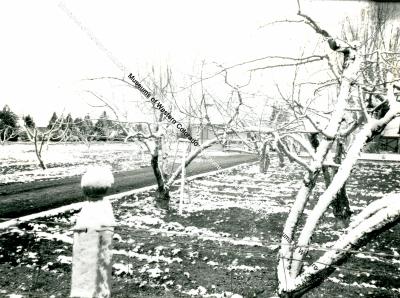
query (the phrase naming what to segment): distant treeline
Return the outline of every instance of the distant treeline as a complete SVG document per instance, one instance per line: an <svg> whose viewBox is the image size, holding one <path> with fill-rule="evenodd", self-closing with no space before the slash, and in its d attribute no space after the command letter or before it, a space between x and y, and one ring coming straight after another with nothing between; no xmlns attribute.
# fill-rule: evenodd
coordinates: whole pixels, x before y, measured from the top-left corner
<svg viewBox="0 0 400 298"><path fill-rule="evenodd" d="M46 127L37 127L33 118L31 115L22 116L21 119L6 105L0 111L0 139L2 142L7 141L29 141L26 131L22 125L24 125L29 128L34 128L41 132L45 132L53 127L57 125L57 129L64 131L62 140L58 138L51 139L51 141L113 141L124 140L124 135L119 125L109 118L105 110L103 111L98 119L94 119L87 115L83 119L79 117L73 118L71 114L64 116L58 116L56 112L53 113ZM132 124L135 126L135 130L139 131L143 130L142 124L138 123L139 124Z"/></svg>

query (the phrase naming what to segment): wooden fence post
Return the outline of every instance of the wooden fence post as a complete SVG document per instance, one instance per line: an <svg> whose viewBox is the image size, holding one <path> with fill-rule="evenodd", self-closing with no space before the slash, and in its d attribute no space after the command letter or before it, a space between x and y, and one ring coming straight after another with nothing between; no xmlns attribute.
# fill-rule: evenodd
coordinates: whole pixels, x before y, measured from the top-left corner
<svg viewBox="0 0 400 298"><path fill-rule="evenodd" d="M100 167L90 167L82 177L81 186L84 193L88 199L78 216L74 230L71 291L70 297L89 298L111 297L112 240L115 224L115 220L112 209L111 203L104 196L109 188L113 184L114 180L112 173L108 168Z"/></svg>

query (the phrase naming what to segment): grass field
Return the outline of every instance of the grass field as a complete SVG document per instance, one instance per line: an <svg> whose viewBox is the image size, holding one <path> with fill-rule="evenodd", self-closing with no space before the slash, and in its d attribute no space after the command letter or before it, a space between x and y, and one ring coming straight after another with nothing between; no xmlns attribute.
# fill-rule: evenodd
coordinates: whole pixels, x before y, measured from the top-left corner
<svg viewBox="0 0 400 298"><path fill-rule="evenodd" d="M0 185L11 183L55 179L77 175L81 175L89 164L107 164L115 171L133 170L149 164L150 158L148 154L140 154L141 148L134 144L114 143L94 143L89 147L83 144L77 143L69 143L51 144L43 149L43 158L48 168L44 171L39 167L35 152L34 145L30 143L10 143L0 146Z"/></svg>
<svg viewBox="0 0 400 298"><path fill-rule="evenodd" d="M225 172L191 181L187 188L184 216L177 215L178 193L174 193L169 212L158 208L154 203L150 192L130 196L113 203L116 218L119 225L116 229L114 239L113 276L113 297L241 297L274 297L276 288L275 271L278 247L283 225L303 172L292 163L281 169L274 160L268 174L260 174L256 165L244 165ZM19 294L23 297L67 297L69 293L71 268L72 236L70 229L77 215L72 212L49 218L42 218L10 229L0 235L0 295ZM400 260L399 251L400 227L395 227L364 247L320 286L305 297L398 297L400 293ZM398 191L400 179L400 168L398 163L373 162L360 162L354 171L347 188L351 201L351 209L357 213L368 203L388 192ZM328 213L323 219L312 241L321 245L328 244L337 239L341 227L336 227L332 213ZM310 253L313 260L324 252L319 249L313 249ZM320 182L317 186L319 193L324 187Z"/></svg>

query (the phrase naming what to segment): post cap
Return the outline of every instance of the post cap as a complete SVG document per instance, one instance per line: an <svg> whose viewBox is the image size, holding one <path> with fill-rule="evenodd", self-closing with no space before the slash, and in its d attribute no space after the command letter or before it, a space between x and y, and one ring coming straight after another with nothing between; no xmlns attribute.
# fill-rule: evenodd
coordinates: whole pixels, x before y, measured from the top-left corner
<svg viewBox="0 0 400 298"><path fill-rule="evenodd" d="M90 166L82 177L81 182L81 186L84 194L90 198L100 198L104 196L109 188L111 187L114 182L114 178L112 173L109 167L103 166Z"/></svg>

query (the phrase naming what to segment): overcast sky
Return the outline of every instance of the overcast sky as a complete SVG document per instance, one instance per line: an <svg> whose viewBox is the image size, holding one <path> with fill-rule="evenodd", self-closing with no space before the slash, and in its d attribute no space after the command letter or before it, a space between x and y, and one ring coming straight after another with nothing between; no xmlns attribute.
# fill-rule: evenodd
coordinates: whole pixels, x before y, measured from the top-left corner
<svg viewBox="0 0 400 298"><path fill-rule="evenodd" d="M0 61L0 107L7 104L20 115L30 113L39 125L47 124L52 112L72 112L73 116L81 116L88 112L96 114L102 112L87 105L88 100L82 93L82 79L103 76L123 77L123 73L113 62L103 48L126 68L126 73L139 74L150 66L162 67L169 63L178 73L187 74L204 59L209 62L216 61L226 66L248 60L273 54L283 56L298 53L300 48L310 41L315 34L305 26L293 25L274 26L260 29L260 26L275 20L295 17L297 9L296 0L272 1L86 1L69 1L64 4L65 9L60 8L58 1L17 1L0 1L0 36L1 40ZM304 10L314 16L320 22L329 28L335 28L344 11L351 14L359 13L360 6L359 2L341 1L318 1L304 6ZM259 75L265 81L278 80L277 76L266 73ZM85 32L75 22L79 21L89 31ZM245 75L239 74L237 80L241 80ZM65 11L72 12L74 20ZM101 45L94 43L94 36Z"/></svg>

